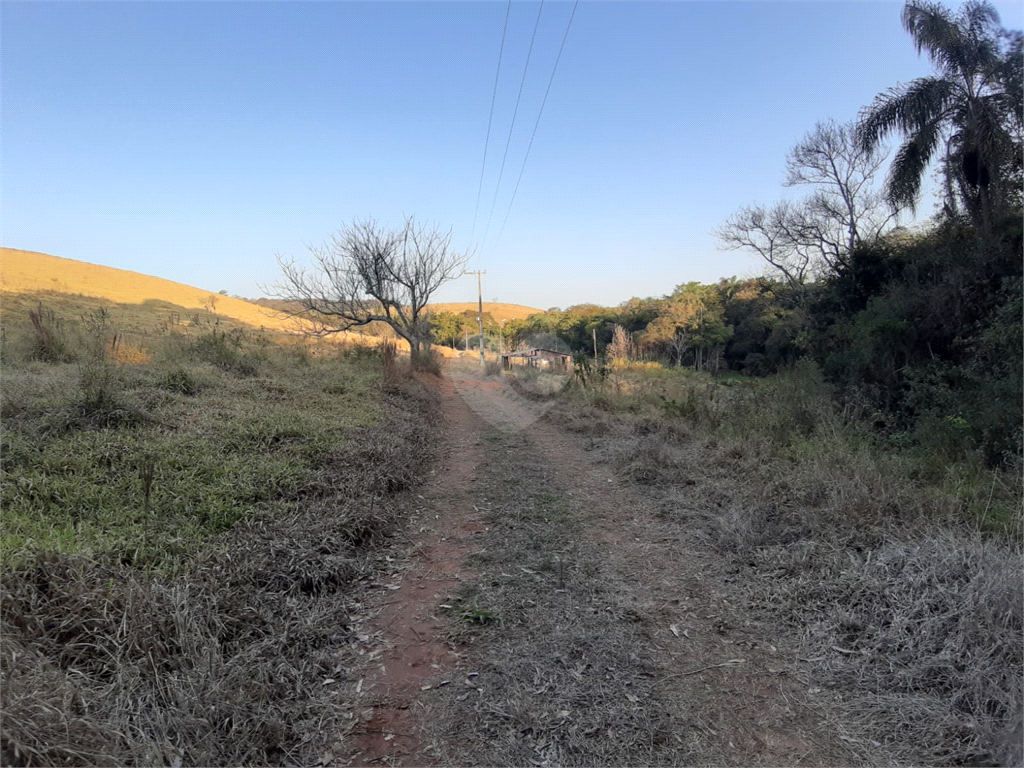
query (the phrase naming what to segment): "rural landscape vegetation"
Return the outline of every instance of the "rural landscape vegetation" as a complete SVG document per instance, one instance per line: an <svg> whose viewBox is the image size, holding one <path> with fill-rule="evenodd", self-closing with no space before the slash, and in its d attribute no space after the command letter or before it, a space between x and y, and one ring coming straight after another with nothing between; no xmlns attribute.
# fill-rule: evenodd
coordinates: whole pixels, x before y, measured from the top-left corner
<svg viewBox="0 0 1024 768"><path fill-rule="evenodd" d="M913 0L902 11L903 28L934 74L881 92L850 125L822 118L785 157L787 196L772 206L745 204L715 227L720 247L757 254L764 276L668 286L662 297L543 310L507 304L437 304L436 291L471 265L445 227L410 216L396 224L365 217L346 224L306 262L279 256L280 279L261 299L243 299L44 254L5 248L0 256L0 446L2 465L0 761L5 765L1024 765L1024 487L1024 276L1024 57L1021 32L1004 29L990 4L970 1L957 10ZM569 354L569 369L503 365L501 354L531 348ZM900 226L930 176L938 180L942 208L922 225Z"/></svg>

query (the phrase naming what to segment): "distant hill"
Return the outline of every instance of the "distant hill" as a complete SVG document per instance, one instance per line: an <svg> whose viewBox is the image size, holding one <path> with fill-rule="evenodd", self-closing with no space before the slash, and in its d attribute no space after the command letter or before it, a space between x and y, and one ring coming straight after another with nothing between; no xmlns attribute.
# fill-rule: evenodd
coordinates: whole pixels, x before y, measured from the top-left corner
<svg viewBox="0 0 1024 768"><path fill-rule="evenodd" d="M512 319L525 319L531 315L544 312L541 310L515 304L485 302L483 304L484 312L489 313L497 321ZM457 314L469 310L476 312L478 308L478 302L463 302L459 303L442 303L429 305L435 311L449 311Z"/></svg>
<svg viewBox="0 0 1024 768"><path fill-rule="evenodd" d="M488 313L497 321L509 319L524 319L534 314L541 313L541 310L515 304L483 302L484 311ZM429 305L429 309L436 312L449 311L457 314L468 310L473 312L477 311L478 306L477 302L464 302L460 303L441 303ZM258 299L249 299L250 302L259 306L282 311L295 310L300 308L296 303L277 299L260 298Z"/></svg>
<svg viewBox="0 0 1024 768"><path fill-rule="evenodd" d="M210 292L172 281L143 274L30 251L0 247L0 294L37 294L49 292L102 299L119 304L141 304L152 301L164 302L186 309L199 309L255 327L262 327L268 330L294 333L299 329L295 321L284 312L295 305L272 299L247 300ZM540 311L519 305L484 302L484 310L497 320L526 317ZM477 309L477 303L448 303L432 305L434 310L458 312ZM343 334L347 339L356 340L363 338L355 334Z"/></svg>
<svg viewBox="0 0 1024 768"><path fill-rule="evenodd" d="M175 282L130 271L86 263L36 252L0 247L0 292L12 294L33 294L47 291L100 298L121 304L140 304L152 300L164 301L188 309L203 309L254 326L276 331L296 331L295 321L273 309L257 306L245 300L210 292Z"/></svg>

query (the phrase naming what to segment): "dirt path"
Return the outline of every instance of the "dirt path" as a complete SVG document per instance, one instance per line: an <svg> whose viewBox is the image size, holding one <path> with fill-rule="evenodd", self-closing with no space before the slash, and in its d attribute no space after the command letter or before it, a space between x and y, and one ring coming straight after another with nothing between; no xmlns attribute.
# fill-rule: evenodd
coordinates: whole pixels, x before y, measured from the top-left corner
<svg viewBox="0 0 1024 768"><path fill-rule="evenodd" d="M637 764L822 765L887 762L867 740L837 726L829 694L812 684L811 671L738 604L727 583L731 577L694 535L657 515L656 505L635 485L620 481L588 447L586 438L568 433L543 417L552 403L526 399L500 381L455 370L439 385L446 423L443 459L410 517L403 546L395 548L393 579L376 588L363 635L367 665L356 684L364 703L351 738L354 765L491 764Z"/></svg>
<svg viewBox="0 0 1024 768"><path fill-rule="evenodd" d="M411 510L403 533L387 558L392 570L389 579L371 588L366 614L369 618L358 636L366 662L355 685L363 703L356 715L360 721L350 734L348 764L360 766L391 765L422 765L433 761L423 739L418 697L432 687L428 680L443 685L437 678L458 665L459 655L447 638L451 600L465 578L471 575L465 564L468 554L480 548L478 537L484 530L474 499L473 485L481 456L479 445L482 422L462 400L449 379L438 382L445 436L438 469L416 497L420 505Z"/></svg>

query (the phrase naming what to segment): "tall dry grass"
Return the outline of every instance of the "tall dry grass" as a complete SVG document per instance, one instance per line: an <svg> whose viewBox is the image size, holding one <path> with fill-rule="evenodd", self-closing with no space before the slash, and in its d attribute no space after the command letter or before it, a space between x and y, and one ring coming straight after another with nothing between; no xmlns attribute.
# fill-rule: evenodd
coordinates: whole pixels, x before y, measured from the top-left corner
<svg viewBox="0 0 1024 768"><path fill-rule="evenodd" d="M571 393L576 404L555 416L569 429L587 435L622 477L645 486L661 500L662 513L726 559L738 599L783 628L799 647L818 680L843 695L845 715L889 749L895 760L917 764L1020 764L1024 655L1023 494L1019 472L986 470L972 455L961 455L956 462L923 446L898 450L874 436L861 409L834 401L813 366L803 365L770 381L720 383L703 376L654 374L649 380L625 378Z"/></svg>

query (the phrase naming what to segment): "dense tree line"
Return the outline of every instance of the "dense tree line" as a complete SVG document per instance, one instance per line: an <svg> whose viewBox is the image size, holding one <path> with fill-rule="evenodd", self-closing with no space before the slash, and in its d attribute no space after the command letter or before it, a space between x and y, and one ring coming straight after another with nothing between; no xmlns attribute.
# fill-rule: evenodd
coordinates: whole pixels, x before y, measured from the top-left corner
<svg viewBox="0 0 1024 768"><path fill-rule="evenodd" d="M595 336L598 355L648 361L715 372L728 369L763 375L795 361L800 356L794 344L801 326L795 314L798 307L796 292L782 281L769 278L742 280L730 277L710 286L694 282L679 286L668 296L660 298L632 299L615 308L584 305L546 311L522 320L507 320L504 337L511 346L537 346L555 339L558 345L573 352L594 353ZM617 333L627 342L618 344L621 351L610 350Z"/></svg>

